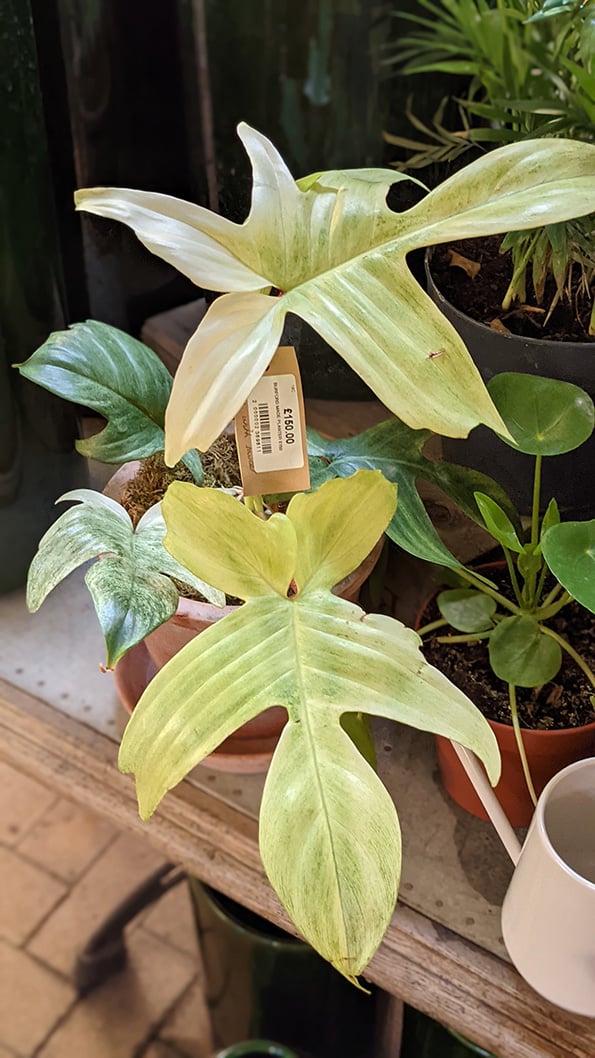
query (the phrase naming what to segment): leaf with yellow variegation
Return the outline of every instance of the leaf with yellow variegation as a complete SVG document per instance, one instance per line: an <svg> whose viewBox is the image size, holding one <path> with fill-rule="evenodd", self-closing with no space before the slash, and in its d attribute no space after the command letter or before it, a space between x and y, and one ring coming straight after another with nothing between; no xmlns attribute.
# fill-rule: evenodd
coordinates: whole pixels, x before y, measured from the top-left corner
<svg viewBox="0 0 595 1058"><path fill-rule="evenodd" d="M168 530L164 546L197 577L205 577L246 599L245 605L195 638L159 672L144 693L126 729L120 752L120 768L135 773L141 815L148 818L166 792L237 728L271 705L283 705L289 715L266 780L260 818L260 849L266 872L301 933L310 944L351 980L363 970L374 953L390 920L397 895L401 856L399 826L394 805L382 783L341 726L342 714L365 712L451 737L479 754L493 782L499 777L499 755L490 727L468 699L422 658L417 634L391 618L371 614L332 594L331 586L361 562L391 519L397 491L378 471L361 470L351 478L332 480L313 493L292 498L286 513L264 522L219 492L174 482L162 505ZM236 553L226 542L232 516Z"/></svg>
<svg viewBox="0 0 595 1058"><path fill-rule="evenodd" d="M407 212L395 213L386 206L387 189L403 176L389 169L347 170L319 173L295 183L281 156L265 137L243 123L237 128L254 168L251 212L243 224L234 224L204 208L161 195L113 188L78 191L77 208L128 223L144 244L204 288L232 292L214 302L188 344L174 384L166 416L167 461L173 463L192 446L204 451L239 409L275 352L287 311L302 317L338 352L399 418L414 428L426 428L448 436L464 436L480 422L502 433L505 428L460 337L412 276L405 260L410 250L435 243L550 224L595 211L595 146L563 139L522 141L493 151L454 175ZM280 299L262 292L273 286L284 293Z"/></svg>

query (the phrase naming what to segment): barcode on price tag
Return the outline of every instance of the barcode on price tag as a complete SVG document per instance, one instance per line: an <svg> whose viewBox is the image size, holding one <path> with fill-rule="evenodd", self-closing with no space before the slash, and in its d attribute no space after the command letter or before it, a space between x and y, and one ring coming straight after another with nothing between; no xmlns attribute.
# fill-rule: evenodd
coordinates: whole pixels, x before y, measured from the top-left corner
<svg viewBox="0 0 595 1058"><path fill-rule="evenodd" d="M297 359L293 347L280 347L262 378L255 385L235 420L236 438L244 493L248 496L302 491L309 488L309 470L306 447L305 414Z"/></svg>
<svg viewBox="0 0 595 1058"><path fill-rule="evenodd" d="M304 466L298 402L294 375L289 374L264 376L252 391L248 400L248 410L253 443L253 456L254 470L258 473L274 470L295 469Z"/></svg>

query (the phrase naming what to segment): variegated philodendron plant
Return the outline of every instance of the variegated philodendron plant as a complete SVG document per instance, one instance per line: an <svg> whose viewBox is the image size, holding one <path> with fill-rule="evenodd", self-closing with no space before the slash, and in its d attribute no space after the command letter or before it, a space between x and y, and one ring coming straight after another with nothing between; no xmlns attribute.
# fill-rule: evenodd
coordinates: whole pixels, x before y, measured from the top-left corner
<svg viewBox="0 0 595 1058"><path fill-rule="evenodd" d="M429 430L460 437L481 422L511 438L459 337L412 277L405 262L408 251L433 243L558 221L595 210L595 147L560 140L517 144L495 151L457 174L405 213L394 213L385 205L389 186L401 177L388 170L333 171L295 182L270 141L244 124L238 129L252 162L255 185L248 219L239 226L202 208L161 195L126 190L96 189L77 192L78 208L130 224L142 242L201 286L226 292L212 305L186 349L165 412L165 453L170 466L196 448L205 451L240 407L267 366L278 343L287 311L303 317L338 351L403 422L383 425L347 443L309 436L317 490L292 498L285 513L261 520L224 492L174 481L162 504L166 552L191 577L244 600L244 605L189 643L153 680L141 698L122 740L120 767L135 773L142 816L148 818L165 792L239 726L272 704L284 705L289 715L267 777L260 818L261 855L269 877L303 936L352 981L364 969L383 936L396 902L400 865L400 837L395 805L358 747L357 722L346 731L341 717L372 713L451 737L479 754L493 783L499 776L498 752L490 728L470 701L422 659L417 635L392 618L369 614L332 594L331 587L360 563L386 529L414 553L455 564L428 521L414 486L421 467L436 481L442 472L429 470L420 450ZM20 368L57 393L61 384L47 343L39 365L30 360ZM474 508L473 492L491 489L462 478L454 468L442 478ZM118 399L107 424L118 438ZM161 430L162 400L155 413ZM152 403L145 392L140 411Z"/></svg>
<svg viewBox="0 0 595 1058"><path fill-rule="evenodd" d="M175 482L163 500L167 550L198 577L206 576L225 592L245 600L245 604L187 644L152 680L132 715L121 744L120 768L135 773L141 815L148 819L164 794L239 726L274 704L286 707L288 718L267 774L260 813L260 851L267 875L301 934L344 975L353 980L367 965L388 926L398 892L401 855L400 831L394 803L375 772L340 723L343 716L363 711L447 736L476 751L494 783L499 778L499 755L493 732L474 705L439 672L423 660L418 635L391 617L365 614L360 607L335 596L330 589L365 558L394 514L397 489L377 471L360 470L350 478L327 482L314 492L293 496L286 511L263 521L223 493Z"/></svg>

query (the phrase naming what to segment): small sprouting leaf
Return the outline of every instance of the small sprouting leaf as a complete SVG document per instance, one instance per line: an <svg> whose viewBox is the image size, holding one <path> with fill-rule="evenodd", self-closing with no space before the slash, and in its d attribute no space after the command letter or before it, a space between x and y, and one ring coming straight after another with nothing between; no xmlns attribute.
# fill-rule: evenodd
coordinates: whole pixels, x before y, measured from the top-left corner
<svg viewBox="0 0 595 1058"><path fill-rule="evenodd" d="M492 668L497 677L508 683L523 687L541 686L554 678L560 668L562 659L561 647L555 640L544 633L535 619L527 615L507 617L499 623L492 633L489 640L489 657Z"/></svg>
<svg viewBox="0 0 595 1058"><path fill-rule="evenodd" d="M523 549L513 525L508 516L496 502L486 495L476 491L475 498L488 531L502 546L517 553L521 553Z"/></svg>
<svg viewBox="0 0 595 1058"><path fill-rule="evenodd" d="M537 573L541 570L543 563L541 556L541 549L540 545L533 547L530 545L526 545L518 556L517 564L519 572L525 579Z"/></svg>
<svg viewBox="0 0 595 1058"><path fill-rule="evenodd" d="M580 604L595 613L595 520L581 522L567 522L552 526L544 535L542 541L543 554L549 568L559 582Z"/></svg>
<svg viewBox="0 0 595 1058"><path fill-rule="evenodd" d="M592 400L586 392L574 384L541 376L511 372L495 375L488 383L488 390L516 444L510 445L529 455L553 456L569 452L577 448L589 438L595 425L595 411Z"/></svg>
<svg viewBox="0 0 595 1058"><path fill-rule="evenodd" d="M455 629L469 633L485 631L491 627L493 617L497 609L497 603L492 597L472 589L455 589L441 592L437 598L437 604L441 614Z"/></svg>
<svg viewBox="0 0 595 1058"><path fill-rule="evenodd" d="M551 499L545 512L542 521L540 529L540 539L543 537L549 528L560 523L560 515L558 505L556 499Z"/></svg>

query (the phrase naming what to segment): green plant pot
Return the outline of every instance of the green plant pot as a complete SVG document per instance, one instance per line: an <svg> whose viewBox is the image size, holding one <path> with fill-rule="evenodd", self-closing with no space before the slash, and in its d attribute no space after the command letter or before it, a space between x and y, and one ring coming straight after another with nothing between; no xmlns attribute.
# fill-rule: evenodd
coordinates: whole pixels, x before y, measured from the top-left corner
<svg viewBox="0 0 595 1058"><path fill-rule="evenodd" d="M411 1007L405 1007L403 1039L400 1058L474 1058L497 1058L492 1053L466 1039L452 1030L447 1029L437 1022Z"/></svg>
<svg viewBox="0 0 595 1058"><path fill-rule="evenodd" d="M214 1058L297 1058L295 1052L288 1049L282 1045L264 1040L252 1040L239 1043L218 1053Z"/></svg>
<svg viewBox="0 0 595 1058"><path fill-rule="evenodd" d="M219 1048L229 1047L251 1038L280 1040L283 1046L295 1051L298 1058L369 1058L373 1054L376 1013L376 996L357 991L308 946L191 877L189 883L205 974L207 1003L209 1008L214 1045Z"/></svg>

